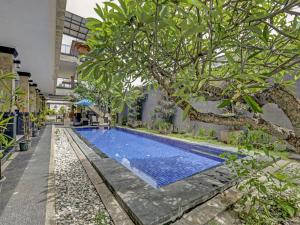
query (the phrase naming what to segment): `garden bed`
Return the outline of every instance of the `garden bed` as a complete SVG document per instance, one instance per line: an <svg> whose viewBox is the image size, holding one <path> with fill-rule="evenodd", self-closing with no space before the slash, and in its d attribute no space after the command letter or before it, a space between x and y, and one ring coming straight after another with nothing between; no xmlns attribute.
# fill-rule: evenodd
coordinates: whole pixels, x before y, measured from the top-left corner
<svg viewBox="0 0 300 225"><path fill-rule="evenodd" d="M68 141L62 129L57 129L57 132L55 136L55 147L56 151L55 162L55 179L56 199L55 203L56 221L58 225L79 224L86 224L107 225L112 224L111 220L95 188L91 182L75 153Z"/></svg>

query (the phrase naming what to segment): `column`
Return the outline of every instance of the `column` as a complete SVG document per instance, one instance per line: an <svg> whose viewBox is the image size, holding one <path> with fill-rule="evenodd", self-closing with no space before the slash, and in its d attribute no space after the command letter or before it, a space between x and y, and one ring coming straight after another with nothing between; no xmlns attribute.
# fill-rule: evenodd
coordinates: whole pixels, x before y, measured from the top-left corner
<svg viewBox="0 0 300 225"><path fill-rule="evenodd" d="M7 129L5 130L5 134L11 138L15 138L16 136L16 117L14 111L13 113L14 100L13 95L15 88L15 79L9 79L5 80L2 80L2 83L0 83L0 90L2 94L0 101L0 112L4 112L4 118L12 117L12 119L8 122L11 122L7 125ZM0 73L15 73L15 69L14 60L18 55L17 49L4 46L0 46Z"/></svg>
<svg viewBox="0 0 300 225"><path fill-rule="evenodd" d="M37 84L33 83L29 85L30 98L29 103L29 108L31 113L35 113L37 112L36 107L36 90Z"/></svg>
<svg viewBox="0 0 300 225"><path fill-rule="evenodd" d="M46 99L44 95L43 97L43 110L47 109L46 108Z"/></svg>
<svg viewBox="0 0 300 225"><path fill-rule="evenodd" d="M0 46L0 73L15 73L15 71L14 58L18 56L18 54L15 48L11 48L3 46ZM0 89L4 95L3 98L6 104L1 103L0 105L1 105L0 111L10 112L12 109L14 101L13 100L13 93L15 89L15 83L14 79L9 79L5 80L1 80L3 81L0 85Z"/></svg>
<svg viewBox="0 0 300 225"><path fill-rule="evenodd" d="M40 94L40 106L42 112L44 109L44 98L43 94Z"/></svg>
<svg viewBox="0 0 300 225"><path fill-rule="evenodd" d="M21 93L18 97L18 103L17 108L18 106L19 112L17 118L17 134L20 135L29 135L30 126L29 113L29 79L31 75L31 74L27 72L23 72L19 71L18 73L19 79L18 83L18 87Z"/></svg>
<svg viewBox="0 0 300 225"><path fill-rule="evenodd" d="M37 87L36 92L36 111L37 113L40 112L40 98L39 93L40 95L40 91Z"/></svg>
<svg viewBox="0 0 300 225"><path fill-rule="evenodd" d="M70 79L71 80L70 84L71 82L71 88L74 89L75 85L75 80L73 74Z"/></svg>
<svg viewBox="0 0 300 225"><path fill-rule="evenodd" d="M29 79L31 75L30 73L26 72L18 72L19 78L19 86L20 90L22 93L23 94L19 97L22 105L21 106L20 111L23 112L29 112L29 97L30 93L29 88Z"/></svg>

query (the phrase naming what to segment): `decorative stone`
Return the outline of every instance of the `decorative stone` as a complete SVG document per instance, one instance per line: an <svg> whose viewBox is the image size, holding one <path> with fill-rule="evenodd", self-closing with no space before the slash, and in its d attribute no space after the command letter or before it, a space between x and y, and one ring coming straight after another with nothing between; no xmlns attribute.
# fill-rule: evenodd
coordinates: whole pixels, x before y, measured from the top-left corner
<svg viewBox="0 0 300 225"><path fill-rule="evenodd" d="M95 188L91 182L75 153L61 129L57 129L57 132L55 136L55 146L56 150L55 161L55 183L56 197L55 201L56 217L56 225L62 225L77 224L94 225L103 224L108 225L112 224L111 220ZM98 223L100 219L102 223Z"/></svg>

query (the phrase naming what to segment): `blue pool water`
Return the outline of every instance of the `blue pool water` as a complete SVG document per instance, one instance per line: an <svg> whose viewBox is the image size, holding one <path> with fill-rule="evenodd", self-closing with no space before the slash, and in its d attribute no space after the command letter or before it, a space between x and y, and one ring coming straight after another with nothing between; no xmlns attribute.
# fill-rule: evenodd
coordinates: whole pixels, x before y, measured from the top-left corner
<svg viewBox="0 0 300 225"><path fill-rule="evenodd" d="M77 130L83 137L102 151L109 157L116 160L142 179L154 187L160 187L172 183L221 164L223 160L219 158L199 153L191 152L185 149L146 137L117 129L112 129L108 130L88 128L79 128Z"/></svg>

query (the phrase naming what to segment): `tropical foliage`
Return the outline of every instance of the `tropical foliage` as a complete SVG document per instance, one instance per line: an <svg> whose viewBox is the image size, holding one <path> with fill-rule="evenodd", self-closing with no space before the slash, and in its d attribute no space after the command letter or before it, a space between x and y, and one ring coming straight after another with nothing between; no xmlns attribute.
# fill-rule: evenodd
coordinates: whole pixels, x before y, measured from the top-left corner
<svg viewBox="0 0 300 225"><path fill-rule="evenodd" d="M85 58L85 62L80 66L81 76L98 82L111 92L113 108L120 110L126 101L129 93L136 95L134 82L138 81L144 85L151 85L158 86L166 92L178 106L182 108L187 116L192 120L225 125L241 126L248 124L254 129L263 129L268 133L286 141L300 152L300 102L293 93L291 88L299 77L298 67L300 62L299 58L300 34L299 12L295 9L299 0L254 0L248 1L214 0L203 1L185 0L181 1L169 0L144 1L140 0L120 0L116 3L109 1L95 8L99 18L89 18L87 25L90 31L87 43L91 47L91 51ZM238 114L220 115L209 113L204 113L194 108L191 102L197 100L221 100L219 107L225 107L243 104L252 112L251 116ZM285 129L261 118L262 106L268 102L275 103L283 110L292 122L293 130ZM286 74L291 76L287 79Z"/></svg>
<svg viewBox="0 0 300 225"><path fill-rule="evenodd" d="M79 99L89 99L93 102L101 109L107 109L108 106L110 106L111 91L104 86L101 82L96 80L92 77L92 73L90 77L86 77L80 80L80 82L76 85L75 92L78 95Z"/></svg>
<svg viewBox="0 0 300 225"><path fill-rule="evenodd" d="M10 89L8 83L15 79L15 75L12 73L5 73L1 71L0 72L0 86L4 88L0 91L0 159L1 159L3 155L3 151L4 151L13 146L14 142L14 140L9 137L5 134L7 127L12 121L10 121L14 118L10 115L12 107L12 103L15 96L13 93L9 94L8 95Z"/></svg>
<svg viewBox="0 0 300 225"><path fill-rule="evenodd" d="M241 153L249 154L249 149L252 154L246 158L240 159L233 155L224 155L227 159L227 163L236 179L243 181L238 184L238 188L243 194L237 203L234 208L244 223L248 225L259 224L266 225L285 224L291 218L296 216L300 208L300 191L299 184L300 180L299 171L299 165L287 161L279 160L279 156L283 157L282 150L277 143L267 141L268 137L262 131L257 131L243 136L239 141L239 146ZM255 151L258 146L261 151Z"/></svg>
<svg viewBox="0 0 300 225"><path fill-rule="evenodd" d="M154 110L152 117L154 128L158 129L163 132L169 132L171 127L173 123L173 119L175 115L175 104L165 93L161 92L161 97L157 105Z"/></svg>
<svg viewBox="0 0 300 225"><path fill-rule="evenodd" d="M145 101L146 97L146 96L141 88L139 89L135 89L140 91L140 95L137 96L136 99L129 104L127 105L128 109L127 121L127 125L131 127L140 127L142 124L142 112L143 102Z"/></svg>
<svg viewBox="0 0 300 225"><path fill-rule="evenodd" d="M15 79L15 75L12 73L5 73L2 71L0 71L0 87L3 87L0 91L0 181L2 177L1 164L1 158L5 155L7 150L13 146L15 142L15 140L10 137L6 134L6 132L8 125L12 123L12 121L13 117L10 115L12 107L13 101L15 97L14 93L10 92L11 89L9 87L8 82L13 82L11 81Z"/></svg>

